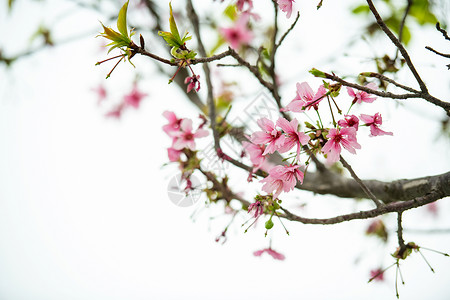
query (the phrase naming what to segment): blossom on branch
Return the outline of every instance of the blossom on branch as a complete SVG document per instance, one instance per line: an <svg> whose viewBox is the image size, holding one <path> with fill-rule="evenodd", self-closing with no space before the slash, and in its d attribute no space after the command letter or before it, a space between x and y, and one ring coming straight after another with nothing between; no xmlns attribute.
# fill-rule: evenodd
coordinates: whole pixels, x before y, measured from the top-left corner
<svg viewBox="0 0 450 300"><path fill-rule="evenodd" d="M294 189L298 179L303 184L304 173L299 170L300 166L298 165L285 165L287 166L278 165L269 170L269 175L265 178L260 181L260 182L264 183L262 190L268 193L268 194L273 193L273 199L275 199L279 196L281 192L288 192Z"/></svg>
<svg viewBox="0 0 450 300"><path fill-rule="evenodd" d="M266 147L263 143L262 145L244 141L242 144L245 150L249 155L255 171L261 167L265 161L265 157L263 154L266 148Z"/></svg>
<svg viewBox="0 0 450 300"><path fill-rule="evenodd" d="M293 0L277 0L277 4L278 4L280 9L287 14L286 17L289 18L291 17L293 6L293 2L296 2Z"/></svg>
<svg viewBox="0 0 450 300"><path fill-rule="evenodd" d="M370 127L371 137L383 135L391 135L392 137L393 133L391 132L387 132L380 129L379 127L382 123L382 118L380 113L377 113L373 116L362 114L361 113L360 118L365 124L365 125Z"/></svg>
<svg viewBox="0 0 450 300"><path fill-rule="evenodd" d="M274 123L270 120L266 118L262 118L257 121L259 127L264 131L258 131L253 133L251 137L251 141L256 144L268 144L266 148L263 153L264 156L269 153L273 153L284 145L285 141L285 137L280 130L276 129Z"/></svg>
<svg viewBox="0 0 450 300"><path fill-rule="evenodd" d="M328 140L323 147L322 150L323 153L327 154L327 158L328 162L333 163L339 161L340 157L341 149L341 145L352 154L356 154L355 149L359 149L362 147L357 143L356 134L356 130L352 127L339 129L331 128L327 136Z"/></svg>
<svg viewBox="0 0 450 300"><path fill-rule="evenodd" d="M264 206L262 202L261 201L257 201L254 203L250 204L250 206L248 208L248 213L250 213L253 209L254 211L254 218L258 218L259 216L263 214L264 210Z"/></svg>
<svg viewBox="0 0 450 300"><path fill-rule="evenodd" d="M200 80L199 82L200 75L194 75L190 77L187 77L184 82L186 84L188 84L187 89L187 93L188 93L193 89L195 89L196 92L198 92L200 88Z"/></svg>
<svg viewBox="0 0 450 300"><path fill-rule="evenodd" d="M195 149L195 138L199 138L207 136L209 134L207 130L202 129L198 129L195 133L192 130L192 119L183 119L180 124L180 131L173 133L174 141L172 147L177 150L180 150L184 148L188 148L194 151Z"/></svg>
<svg viewBox="0 0 450 300"><path fill-rule="evenodd" d="M326 89L322 84L315 95L312 89L307 82L296 83L297 92L296 90L296 96L284 109L285 111L300 112L311 108L312 107L317 110L319 102L326 96Z"/></svg>
<svg viewBox="0 0 450 300"><path fill-rule="evenodd" d="M250 43L253 38L253 34L247 27L249 16L247 15L243 15L238 19L233 27L227 28L221 28L219 29L226 41L230 44L232 48L236 50L242 46Z"/></svg>
<svg viewBox="0 0 450 300"><path fill-rule="evenodd" d="M168 135L172 137L174 133L179 131L181 122L184 119L180 118L177 118L177 117L174 112L169 111L165 111L164 110L163 115L169 122L170 123L163 126L163 131Z"/></svg>
<svg viewBox="0 0 450 300"><path fill-rule="evenodd" d="M354 115L345 115L345 118L343 119L338 121L338 125L342 127L348 127L353 128L357 131L358 130L359 122L359 118Z"/></svg>
<svg viewBox="0 0 450 300"><path fill-rule="evenodd" d="M277 121L277 125L286 133L284 145L277 150L281 153L286 152L293 148L296 144L297 148L297 159L299 159L300 152L302 148L302 145L306 145L309 141L310 137L304 133L298 131L298 120L294 118L291 122L281 117Z"/></svg>
<svg viewBox="0 0 450 300"><path fill-rule="evenodd" d="M352 88L348 87L347 88L348 95L352 97L353 99L352 104L356 103L360 104L363 102L372 103L376 98L376 97L364 91L359 91L355 92ZM366 87L373 90L377 90L377 85L374 83L369 83L364 87Z"/></svg>

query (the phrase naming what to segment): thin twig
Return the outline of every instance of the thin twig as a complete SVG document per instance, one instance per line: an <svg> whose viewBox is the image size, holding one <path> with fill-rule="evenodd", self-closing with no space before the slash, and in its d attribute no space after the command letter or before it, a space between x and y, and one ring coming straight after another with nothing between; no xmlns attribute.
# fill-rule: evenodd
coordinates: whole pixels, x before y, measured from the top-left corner
<svg viewBox="0 0 450 300"><path fill-rule="evenodd" d="M369 198L373 200L377 207L379 207L383 205L375 196L370 190L362 181L356 174L352 168L346 161L342 156L340 156L340 160L343 165L350 173L352 177L360 186L362 190L366 193Z"/></svg>
<svg viewBox="0 0 450 300"><path fill-rule="evenodd" d="M214 147L216 151L220 148L220 139L219 134L216 127L216 108L213 95L213 86L211 80L211 74L208 63L204 63L203 68L207 85L207 98L208 112L214 139ZM202 56L206 56L206 52L201 38L199 22L198 16L194 8L191 0L187 0L187 14L194 28L194 30L197 40L199 52ZM228 50L222 58L230 54L230 50Z"/></svg>
<svg viewBox="0 0 450 300"><path fill-rule="evenodd" d="M373 72L372 72L368 74L367 73L363 73L368 77L371 77L380 79L393 84L396 86L401 88L407 91L414 93L421 93L415 89L412 88L399 83L398 83L392 79L385 76L385 75Z"/></svg>
<svg viewBox="0 0 450 300"><path fill-rule="evenodd" d="M425 48L430 51L435 53L436 54L446 58L450 58L450 54L447 54L439 52L428 46L425 47Z"/></svg>
<svg viewBox="0 0 450 300"><path fill-rule="evenodd" d="M399 32L399 38L398 36L399 42L402 42L404 28L407 16L408 16L412 4L412 0L407 0L407 5L405 9L403 17L400 25ZM398 56L399 49L397 48L396 54L394 60L396 60Z"/></svg>
<svg viewBox="0 0 450 300"><path fill-rule="evenodd" d="M405 60L406 63L414 76L420 87L422 92L428 93L427 87L421 78L414 66L408 53L397 37L394 35L384 22L380 16L373 3L372 0L366 0L372 13L375 17L377 22L380 27L390 39L400 52Z"/></svg>
<svg viewBox="0 0 450 300"><path fill-rule="evenodd" d="M276 49L281 46L282 43L287 36L293 29L298 21L300 17L300 12L297 12L297 16L295 20L292 24L290 28L286 31L280 39L278 43L276 44L274 48Z"/></svg>
<svg viewBox="0 0 450 300"><path fill-rule="evenodd" d="M400 249L401 252L406 246L403 237L402 219L402 211L400 211L398 212L397 221L397 233L398 241Z"/></svg>

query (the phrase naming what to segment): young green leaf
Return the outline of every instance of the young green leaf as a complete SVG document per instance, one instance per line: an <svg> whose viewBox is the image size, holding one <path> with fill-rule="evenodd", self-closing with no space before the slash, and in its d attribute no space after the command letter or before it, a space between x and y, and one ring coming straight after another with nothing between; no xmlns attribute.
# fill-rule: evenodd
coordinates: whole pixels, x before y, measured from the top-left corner
<svg viewBox="0 0 450 300"><path fill-rule="evenodd" d="M170 30L173 36L179 43L178 47L179 45L180 47L183 43L182 44L181 40L177 27L175 20L173 16L173 12L171 4L171 2L169 2L170 12L169 25L170 23Z"/></svg>
<svg viewBox="0 0 450 300"><path fill-rule="evenodd" d="M119 13L117 23L117 27L120 33L123 35L128 37L127 26L127 10L129 1L127 1L122 7Z"/></svg>

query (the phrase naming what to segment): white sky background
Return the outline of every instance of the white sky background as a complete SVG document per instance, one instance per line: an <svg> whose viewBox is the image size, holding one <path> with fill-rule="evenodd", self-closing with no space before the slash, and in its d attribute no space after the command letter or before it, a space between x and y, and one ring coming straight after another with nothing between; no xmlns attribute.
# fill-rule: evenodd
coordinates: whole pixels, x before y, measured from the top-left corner
<svg viewBox="0 0 450 300"><path fill-rule="evenodd" d="M249 216L242 214L228 231L228 241L223 245L213 242L230 220L219 207L201 211L193 223L189 216L204 205L202 200L193 208L180 208L172 204L167 197L167 183L177 172L176 166L162 167L170 141L161 130L166 121L161 115L164 110L174 110L179 116L195 118L198 114L181 96L176 87L167 85L168 78L155 76L156 69L145 58L135 57L136 70L123 63L106 82L104 77L112 64L95 68L94 63L106 56L99 49L100 41L93 38L103 16L82 9L54 24L45 22L75 7L58 1L33 2L17 0L12 15L7 15L5 2L0 8L0 45L8 55L27 48L29 36L42 21L53 28L56 41L86 32L93 32L85 38L34 54L19 61L10 69L0 68L0 299L274 299L394 299L394 268L386 273L386 282L367 284L369 270L381 264L385 267L394 261L390 256L396 246L396 238L393 234L385 247L376 239L363 236L369 221L355 221L334 226L309 226L286 222L292 236L286 236L276 220L272 247L286 255L285 262L275 261L268 257L254 257L251 252L267 247L269 242L260 223L245 234L239 225ZM404 108L396 108L394 101L380 99L361 113L381 112L385 122L383 129L394 132L394 137L367 138L360 134L358 138L363 147L356 156L346 155L360 177L386 180L439 174L450 170L449 142L434 138L440 123L432 121L443 117L441 109L417 100L409 100ZM312 67L346 73L365 71L366 58L386 52L381 43L361 46L358 58L337 63L321 60L322 54L342 53L347 47L340 35L343 31L349 36L358 31L359 21L342 17L348 8L327 0L317 13L314 2L296 1L303 11L298 30L288 38L280 56L296 48L302 54L278 63L285 104L295 95L295 82L307 80L315 90L320 82L305 72ZM423 251L437 273L432 274L418 253L413 255L401 266L406 285L399 288L402 299L449 299L450 259ZM419 31L412 45L412 57L434 95L448 100L449 77L444 65L445 61L423 49L425 44L446 52L448 45L432 27ZM300 193L290 199L289 208L298 203L308 203L304 216L324 217L371 207L370 203L356 204L351 200L314 196L308 193ZM139 87L149 95L138 110L127 110L120 121L104 118L103 113L130 90L136 72L144 75ZM422 209L404 213L405 228L450 228L448 200L439 201L440 217L436 220ZM425 235L405 232L405 239L433 249L450 252L449 235ZM241 80L246 88L236 105L254 98L261 90L243 70ZM96 95L90 90L101 82L107 86L110 99L98 108ZM250 198L259 185L244 186L246 174L238 171L232 180ZM390 229L395 227L395 215L385 218ZM406 70L399 73L400 79L411 78ZM175 9L181 7L180 1L173 1Z"/></svg>

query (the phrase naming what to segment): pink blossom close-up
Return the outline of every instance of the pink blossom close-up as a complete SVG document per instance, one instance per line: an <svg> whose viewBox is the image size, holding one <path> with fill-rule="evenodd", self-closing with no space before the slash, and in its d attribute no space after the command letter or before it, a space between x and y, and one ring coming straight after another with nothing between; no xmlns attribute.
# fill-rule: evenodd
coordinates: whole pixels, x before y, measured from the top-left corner
<svg viewBox="0 0 450 300"><path fill-rule="evenodd" d="M244 6L246 3L248 7L247 10L251 10L253 7L253 1L251 0L239 0L236 2L236 6L239 12L240 10L241 12L244 10Z"/></svg>
<svg viewBox="0 0 450 300"><path fill-rule="evenodd" d="M120 119L121 116L124 109L124 105L123 103L119 105L112 110L105 114L106 117L117 118L115 119Z"/></svg>
<svg viewBox="0 0 450 300"><path fill-rule="evenodd" d="M384 273L382 269L380 268L369 271L371 272L370 273L370 277L375 281L384 281Z"/></svg>
<svg viewBox="0 0 450 300"><path fill-rule="evenodd" d="M167 135L172 136L173 136L173 133L177 132L180 130L180 126L182 119L177 117L174 112L170 111L165 111L164 110L163 115L169 122L169 123L163 126L163 130Z"/></svg>
<svg viewBox="0 0 450 300"><path fill-rule="evenodd" d="M249 205L248 209L248 213L250 213L253 209L254 213L254 218L258 218L259 216L263 214L264 210L264 206L262 202L261 201L257 201Z"/></svg>
<svg viewBox="0 0 450 300"><path fill-rule="evenodd" d="M192 119L183 119L180 124L180 131L173 133L174 139L175 137L172 147L177 150L180 150L184 148L187 148L191 150L195 150L195 138L199 138L207 136L209 134L207 130L202 129L198 129L195 133L193 132L192 123Z"/></svg>
<svg viewBox="0 0 450 300"><path fill-rule="evenodd" d="M382 123L382 118L380 113L377 113L373 116L362 114L361 113L360 118L365 124L365 125L370 127L371 137L385 135L391 135L392 137L393 133L391 132L387 132L380 129L379 127Z"/></svg>
<svg viewBox="0 0 450 300"><path fill-rule="evenodd" d="M347 86L347 91L349 96L353 98L352 103L356 103L360 104L363 102L372 103L376 98L377 97L364 91L359 91L355 92L352 88L348 87ZM377 85L374 83L368 83L365 87L373 90L377 90Z"/></svg>
<svg viewBox="0 0 450 300"><path fill-rule="evenodd" d="M257 121L259 127L264 131L258 131L253 133L251 137L251 141L256 144L268 144L262 155L265 155L269 153L273 153L285 144L285 137L280 130L276 129L274 123L270 120L266 118L262 118Z"/></svg>
<svg viewBox="0 0 450 300"><path fill-rule="evenodd" d="M277 150L281 153L286 152L290 150L295 146L297 146L297 159L299 158L300 152L302 148L302 145L306 145L309 142L310 138L309 136L302 132L298 131L298 120L294 118L294 119L290 122L284 118L280 117L277 121L277 125L286 133L285 140L285 144Z"/></svg>
<svg viewBox="0 0 450 300"><path fill-rule="evenodd" d="M247 24L249 19L248 15L244 15L239 18L236 22L233 27L227 28L221 28L219 29L221 33L225 39L230 45L232 49L238 50L242 45L246 45L250 43L253 38L253 33L248 29Z"/></svg>
<svg viewBox="0 0 450 300"><path fill-rule="evenodd" d="M265 150L266 146L263 144L252 144L254 143L244 141L242 144L245 150L249 155L254 168L254 172L257 169L261 167L265 160L265 156L263 154Z"/></svg>
<svg viewBox="0 0 450 300"><path fill-rule="evenodd" d="M323 147L322 150L323 153L327 154L327 159L329 163L337 162L340 158L341 149L341 145L352 154L356 154L355 149L359 149L362 147L357 143L356 136L356 131L353 127L339 129L331 128L327 136L328 140Z"/></svg>
<svg viewBox="0 0 450 300"><path fill-rule="evenodd" d="M359 122L359 118L354 115L345 115L345 118L338 121L338 125L342 127L348 127L355 128L355 130L358 130Z"/></svg>
<svg viewBox="0 0 450 300"><path fill-rule="evenodd" d="M269 248L264 249L256 251L252 254L255 256L260 256L265 252L274 258L274 259L279 260L284 260L285 258L286 257L282 254L274 250L269 247Z"/></svg>
<svg viewBox="0 0 450 300"><path fill-rule="evenodd" d="M295 186L298 180L303 183L304 174L299 170L300 166L298 165L288 165L284 166L282 165L278 165L269 170L269 175L265 178L259 182L264 183L262 190L269 194L273 192L273 199L275 199L279 196L281 192L288 192L294 189Z"/></svg>
<svg viewBox="0 0 450 300"><path fill-rule="evenodd" d="M312 107L317 110L320 102L324 99L326 94L326 90L322 84L315 94L312 89L307 82L296 83L297 92L296 90L296 96L284 109L285 111L300 112L310 109Z"/></svg>
<svg viewBox="0 0 450 300"><path fill-rule="evenodd" d="M182 150L178 150L173 148L174 147L167 148L168 154L169 161L174 162L178 161L180 158L182 152L183 154Z"/></svg>
<svg viewBox="0 0 450 300"><path fill-rule="evenodd" d="M286 17L289 18L290 18L292 13L293 7L293 2L296 2L293 0L277 0L279 7L282 11L286 13Z"/></svg>
<svg viewBox="0 0 450 300"><path fill-rule="evenodd" d="M124 103L129 106L131 106L135 108L138 108L143 98L147 96L147 94L145 93L143 93L138 89L136 83L133 87L132 91L128 94L124 96Z"/></svg>
<svg viewBox="0 0 450 300"><path fill-rule="evenodd" d="M192 75L194 76L188 77L186 78L184 82L186 84L188 84L187 89L187 93L189 93L193 88L197 93L200 89L200 80L199 82L200 75L195 75L197 76Z"/></svg>

